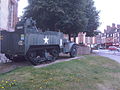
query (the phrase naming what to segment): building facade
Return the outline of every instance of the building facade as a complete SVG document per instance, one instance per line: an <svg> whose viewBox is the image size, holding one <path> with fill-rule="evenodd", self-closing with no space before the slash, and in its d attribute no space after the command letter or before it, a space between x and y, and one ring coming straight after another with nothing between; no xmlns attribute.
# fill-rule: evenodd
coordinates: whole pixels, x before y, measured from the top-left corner
<svg viewBox="0 0 120 90"><path fill-rule="evenodd" d="M18 15L18 9L17 11L18 7L18 0L0 0L0 30L14 31L15 26L18 20L17 13Z"/></svg>
<svg viewBox="0 0 120 90"><path fill-rule="evenodd" d="M92 37L86 37L86 33L80 32L79 32L77 37L76 38L76 43L79 44L91 47L95 45L97 43L96 40L96 36ZM72 40L73 41L74 41L73 37Z"/></svg>
<svg viewBox="0 0 120 90"><path fill-rule="evenodd" d="M120 25L118 25L116 26L113 22L112 26L107 26L107 27L104 31L104 33L102 33L98 36L101 38L101 45L106 48L110 47L108 46L114 46L112 45L116 46L120 46Z"/></svg>

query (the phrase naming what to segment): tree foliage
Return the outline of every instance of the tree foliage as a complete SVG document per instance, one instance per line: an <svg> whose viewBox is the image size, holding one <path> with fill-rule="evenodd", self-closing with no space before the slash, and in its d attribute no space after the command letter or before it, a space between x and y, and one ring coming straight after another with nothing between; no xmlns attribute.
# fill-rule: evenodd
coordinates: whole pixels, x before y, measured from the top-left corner
<svg viewBox="0 0 120 90"><path fill-rule="evenodd" d="M95 31L99 25L99 10L98 12L94 6L94 2L91 0L87 0L86 11L86 16L88 19L88 23L86 29L85 33L86 31L86 36L92 36L90 37L97 35L96 31Z"/></svg>
<svg viewBox="0 0 120 90"><path fill-rule="evenodd" d="M98 13L95 8L94 6L94 2L91 0L28 0L29 4L29 6L25 8L25 9L24 17L33 17L33 19L35 19L37 23L37 27L42 29L43 30L61 31L65 33L70 34L76 35L79 32L87 32L87 35L91 35L92 34L88 32L94 32L93 29L95 30L98 26L99 25L98 18Z"/></svg>

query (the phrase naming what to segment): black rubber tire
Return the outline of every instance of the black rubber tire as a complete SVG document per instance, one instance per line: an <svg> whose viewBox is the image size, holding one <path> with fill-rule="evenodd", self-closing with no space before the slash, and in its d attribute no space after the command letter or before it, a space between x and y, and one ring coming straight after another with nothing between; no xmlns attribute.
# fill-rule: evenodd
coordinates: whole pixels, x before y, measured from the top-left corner
<svg viewBox="0 0 120 90"><path fill-rule="evenodd" d="M29 52L27 55L28 60L34 65L38 65L42 63L44 61L46 61L46 59L47 58L38 56L37 52L35 51L31 51L33 52Z"/></svg>
<svg viewBox="0 0 120 90"><path fill-rule="evenodd" d="M73 45L70 52L70 57L74 57L77 56L77 49L75 45Z"/></svg>
<svg viewBox="0 0 120 90"><path fill-rule="evenodd" d="M30 64L36 65L40 64L36 61L35 62L35 58L38 56L36 56L36 52L29 52L27 56L29 61L32 63Z"/></svg>
<svg viewBox="0 0 120 90"><path fill-rule="evenodd" d="M120 52L118 48L117 50L119 52Z"/></svg>
<svg viewBox="0 0 120 90"><path fill-rule="evenodd" d="M54 58L55 61L59 56L59 51L56 49L52 49L50 53Z"/></svg>

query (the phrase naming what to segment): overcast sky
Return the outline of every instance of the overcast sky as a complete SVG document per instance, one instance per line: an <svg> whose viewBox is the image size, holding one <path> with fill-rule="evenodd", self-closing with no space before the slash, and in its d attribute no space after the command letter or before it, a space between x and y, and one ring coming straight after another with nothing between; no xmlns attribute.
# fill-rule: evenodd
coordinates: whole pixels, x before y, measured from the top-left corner
<svg viewBox="0 0 120 90"><path fill-rule="evenodd" d="M119 9L120 5L120 0L93 0L95 1L95 5L98 11L99 10L100 10L100 14L98 15L100 15L100 19L101 25L98 29L102 31L106 28L106 25L111 25L113 23L120 24L120 13ZM22 14L23 8L27 6L28 5L27 0L20 0L19 3L18 12L19 10L18 15L21 16Z"/></svg>
<svg viewBox="0 0 120 90"><path fill-rule="evenodd" d="M18 7L18 15L19 17L23 15L23 11L25 10L23 10L28 4L27 0L19 0Z"/></svg>
<svg viewBox="0 0 120 90"><path fill-rule="evenodd" d="M100 22L103 24L100 26L101 27L97 29L101 29L103 31L104 28L106 28L106 25L111 25L113 23L120 24L120 14L119 10L120 6L120 0L95 0L95 5L97 8L97 9L101 11L100 14Z"/></svg>

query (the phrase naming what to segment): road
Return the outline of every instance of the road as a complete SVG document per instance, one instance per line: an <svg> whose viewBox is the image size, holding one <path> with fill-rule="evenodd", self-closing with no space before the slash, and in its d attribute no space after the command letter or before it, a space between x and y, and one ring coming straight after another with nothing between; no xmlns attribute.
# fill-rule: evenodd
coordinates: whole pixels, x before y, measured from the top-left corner
<svg viewBox="0 0 120 90"><path fill-rule="evenodd" d="M118 62L119 64L120 62L120 52L116 51L103 50L99 49L100 50L93 50L93 52L101 56L107 57Z"/></svg>

